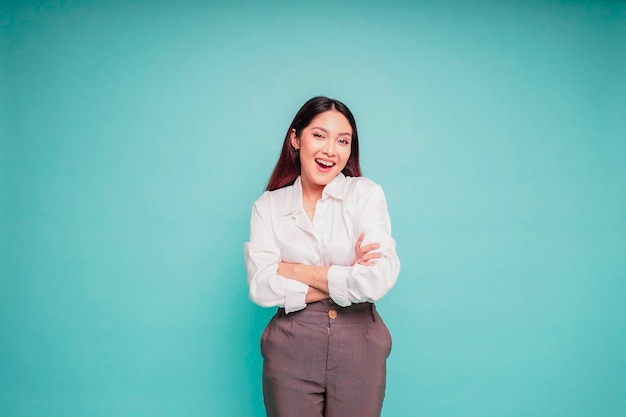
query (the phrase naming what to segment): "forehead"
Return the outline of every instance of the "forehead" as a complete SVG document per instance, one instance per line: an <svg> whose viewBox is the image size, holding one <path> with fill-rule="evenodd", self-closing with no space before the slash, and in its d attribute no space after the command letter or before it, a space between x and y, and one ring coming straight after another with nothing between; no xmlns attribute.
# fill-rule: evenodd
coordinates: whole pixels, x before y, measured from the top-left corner
<svg viewBox="0 0 626 417"><path fill-rule="evenodd" d="M316 128L314 127L322 128L330 132L337 133L352 133L352 128L347 118L341 113L335 110L330 110L325 112L321 113L314 117L308 127L309 128Z"/></svg>

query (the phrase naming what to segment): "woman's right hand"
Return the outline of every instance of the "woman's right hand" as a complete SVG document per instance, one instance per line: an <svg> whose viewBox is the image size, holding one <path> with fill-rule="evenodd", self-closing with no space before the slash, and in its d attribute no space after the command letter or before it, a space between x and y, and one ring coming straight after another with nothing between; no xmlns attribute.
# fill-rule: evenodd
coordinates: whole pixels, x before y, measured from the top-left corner
<svg viewBox="0 0 626 417"><path fill-rule="evenodd" d="M353 265L357 265L358 264L366 266L372 266L376 264L376 259L382 257L382 253L374 251L380 247L380 243L373 243L363 246L361 246L363 240L365 235L362 232L356 242L355 249L355 253L356 255L354 260Z"/></svg>

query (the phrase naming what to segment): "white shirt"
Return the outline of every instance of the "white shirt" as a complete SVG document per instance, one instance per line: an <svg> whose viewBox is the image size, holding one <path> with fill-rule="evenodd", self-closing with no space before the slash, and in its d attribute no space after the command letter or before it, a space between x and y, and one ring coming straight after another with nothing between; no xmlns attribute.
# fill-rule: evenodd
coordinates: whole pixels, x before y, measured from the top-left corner
<svg viewBox="0 0 626 417"><path fill-rule="evenodd" d="M267 191L254 203L251 220L250 241L244 244L244 254L250 290L249 295L254 302L265 307L277 306L284 307L287 313L300 310L306 307L305 299L309 285L276 274L280 261L329 267L328 278L330 297L339 306L348 306L353 303L374 302L384 296L395 283L400 270L400 263L395 251L395 241L391 236L391 226L384 194L381 187L365 177L346 177L341 173L324 187L322 198L317 203L313 222L305 213L302 204L302 193L301 178L297 178L293 185L272 191ZM362 245L379 242L382 255L373 266L353 265L356 240L363 231L365 235Z"/></svg>

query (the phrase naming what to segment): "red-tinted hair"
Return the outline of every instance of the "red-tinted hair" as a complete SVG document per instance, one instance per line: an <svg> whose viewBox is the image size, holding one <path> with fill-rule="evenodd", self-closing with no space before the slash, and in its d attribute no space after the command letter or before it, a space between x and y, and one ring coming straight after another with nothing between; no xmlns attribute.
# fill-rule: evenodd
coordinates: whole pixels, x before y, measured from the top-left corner
<svg viewBox="0 0 626 417"><path fill-rule="evenodd" d="M307 127L316 116L324 112L331 110L335 110L343 114L349 122L352 128L351 153L342 173L347 176L357 177L361 176L361 170L359 160L359 150L357 128L355 120L350 110L340 101L321 96L317 96L307 101L300 109L297 113L287 131L283 144L280 156L267 184L266 190L272 191L287 186L292 185L301 172L301 167L298 153L292 147L290 138L290 134L293 128L298 138L301 134L303 129Z"/></svg>

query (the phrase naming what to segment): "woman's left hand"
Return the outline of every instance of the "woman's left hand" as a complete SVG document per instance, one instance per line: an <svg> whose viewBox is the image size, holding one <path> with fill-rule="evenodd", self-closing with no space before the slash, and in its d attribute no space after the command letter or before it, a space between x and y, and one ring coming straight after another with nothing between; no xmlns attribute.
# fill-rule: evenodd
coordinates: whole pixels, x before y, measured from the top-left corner
<svg viewBox="0 0 626 417"><path fill-rule="evenodd" d="M353 265L357 265L358 264L366 266L373 266L378 262L375 260L382 257L382 253L378 252L373 252L377 249L381 247L379 243L373 243L363 246L361 246L363 240L365 235L362 232L357 241L355 247L355 253L356 255L354 260Z"/></svg>

